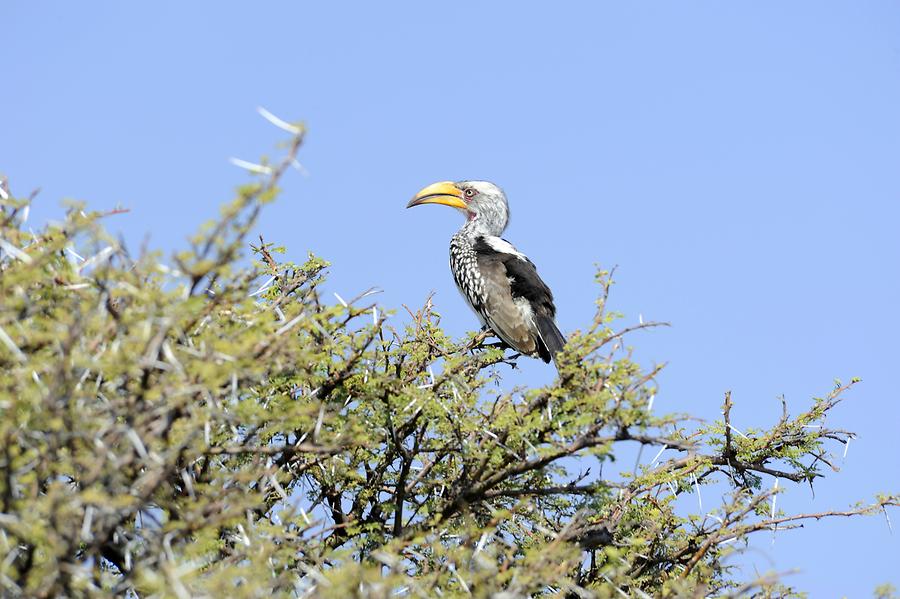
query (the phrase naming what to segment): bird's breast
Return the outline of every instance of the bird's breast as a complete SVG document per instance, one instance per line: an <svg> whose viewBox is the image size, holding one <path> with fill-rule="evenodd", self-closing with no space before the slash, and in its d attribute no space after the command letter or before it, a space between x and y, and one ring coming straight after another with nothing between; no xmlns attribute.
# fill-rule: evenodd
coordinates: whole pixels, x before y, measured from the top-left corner
<svg viewBox="0 0 900 599"><path fill-rule="evenodd" d="M484 280L478 266L477 257L472 247L463 243L452 242L450 249L450 268L457 285L467 301L478 311L481 304L484 291Z"/></svg>

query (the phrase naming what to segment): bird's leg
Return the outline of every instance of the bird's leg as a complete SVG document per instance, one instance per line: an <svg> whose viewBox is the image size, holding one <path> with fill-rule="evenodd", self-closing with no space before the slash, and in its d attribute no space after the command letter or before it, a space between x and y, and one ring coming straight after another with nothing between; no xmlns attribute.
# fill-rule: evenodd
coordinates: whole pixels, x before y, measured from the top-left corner
<svg viewBox="0 0 900 599"><path fill-rule="evenodd" d="M486 344L482 344L480 348L496 348L505 352L506 348L514 351L509 355L503 355L498 362L506 364L513 369L518 369L517 359L523 355L519 352L517 352L508 344L504 340L499 340L498 342Z"/></svg>
<svg viewBox="0 0 900 599"><path fill-rule="evenodd" d="M508 349L514 349L500 338L497 342L489 343L484 343L484 340L488 337L497 335L489 326L485 325L481 330L463 349L467 351L473 351L477 349L484 349L495 348L503 350ZM506 364L515 369L519 368L516 361L523 354L515 352L510 355L502 357L501 362Z"/></svg>
<svg viewBox="0 0 900 599"><path fill-rule="evenodd" d="M505 356L501 358L500 362L508 365L514 370L518 369L517 359L523 355L520 353L516 352L508 356Z"/></svg>
<svg viewBox="0 0 900 599"><path fill-rule="evenodd" d="M489 327L485 326L469 343L464 346L464 351L473 350L481 347L485 347L483 343L485 339L493 334L493 332Z"/></svg>

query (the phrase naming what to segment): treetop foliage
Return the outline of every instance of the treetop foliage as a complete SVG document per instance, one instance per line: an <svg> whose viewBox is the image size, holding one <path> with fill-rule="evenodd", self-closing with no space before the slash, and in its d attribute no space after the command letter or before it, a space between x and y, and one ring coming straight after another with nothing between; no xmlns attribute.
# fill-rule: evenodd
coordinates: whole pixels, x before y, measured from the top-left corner
<svg viewBox="0 0 900 599"><path fill-rule="evenodd" d="M304 129L297 127L279 162L254 166L258 177L167 262L158 252L135 255L101 226L106 215L73 204L62 221L32 233L24 224L31 199L10 197L5 187L0 220L0 582L4 596L259 597L699 597L751 593L785 597L794 593L775 574L746 578L736 558L754 532L792 529L808 518L876 513L899 503L895 494L839 511L785 515L775 501L790 482L808 484L835 468L829 452L842 449L853 433L831 427L826 418L853 384L837 384L798 415L785 414L768 430L740 430L730 421L731 397L725 396L722 419L710 424L652 410L659 367L644 368L633 360L626 341L631 333L658 323L623 327L608 305L613 273L599 271L596 316L569 339L553 385L500 391L501 376L518 359L485 343L484 333L453 340L444 333L432 301L400 318L377 306L370 292L331 304L319 293L328 263L311 255L303 264L279 259L284 249L248 236L302 143ZM646 448L639 466L620 466L614 459L628 445ZM730 491L720 503L696 502L707 485L728 485Z"/></svg>

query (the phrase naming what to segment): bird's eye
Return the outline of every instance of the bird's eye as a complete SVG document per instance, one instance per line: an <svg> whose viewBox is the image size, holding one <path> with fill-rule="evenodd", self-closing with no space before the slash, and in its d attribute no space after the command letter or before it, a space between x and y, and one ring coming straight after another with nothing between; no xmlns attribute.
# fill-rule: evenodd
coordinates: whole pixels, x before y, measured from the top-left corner
<svg viewBox="0 0 900 599"><path fill-rule="evenodd" d="M472 188L466 188L464 192L465 197L469 199L473 198L476 194L476 191Z"/></svg>

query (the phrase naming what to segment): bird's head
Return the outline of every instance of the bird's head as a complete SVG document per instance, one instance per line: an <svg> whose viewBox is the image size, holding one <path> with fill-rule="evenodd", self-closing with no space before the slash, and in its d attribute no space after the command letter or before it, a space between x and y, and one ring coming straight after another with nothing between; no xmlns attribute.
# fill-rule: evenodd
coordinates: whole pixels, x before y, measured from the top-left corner
<svg viewBox="0 0 900 599"><path fill-rule="evenodd" d="M467 225L480 232L499 236L506 227L509 219L509 211L506 197L503 191L495 184L485 181L468 181L452 182L446 181L432 184L424 188L408 203L407 208L424 204L441 204L458 209L466 215Z"/></svg>

